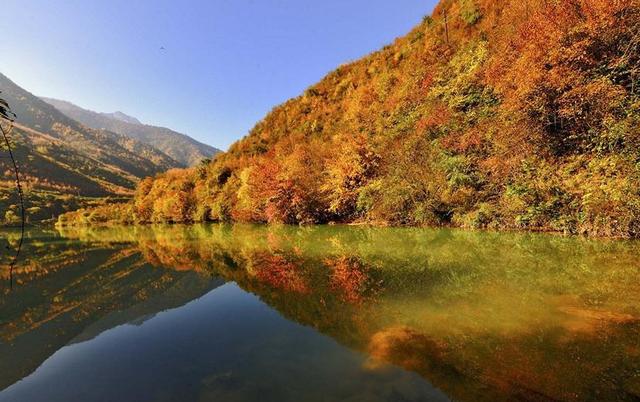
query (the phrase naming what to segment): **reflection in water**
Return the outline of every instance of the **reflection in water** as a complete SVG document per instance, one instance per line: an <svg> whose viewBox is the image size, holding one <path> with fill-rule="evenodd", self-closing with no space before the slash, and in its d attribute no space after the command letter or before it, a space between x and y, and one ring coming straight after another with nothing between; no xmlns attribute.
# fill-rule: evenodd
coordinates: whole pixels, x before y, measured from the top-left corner
<svg viewBox="0 0 640 402"><path fill-rule="evenodd" d="M420 400L441 397L431 384L455 400L634 400L640 397L640 242L601 241L530 234L503 234L423 229L389 229L330 227L297 228L285 227L203 225L188 227L118 228L71 231L60 234L31 233L27 243L29 259L16 273L16 290L2 292L0 332L0 387L5 388L36 369L47 357L60 350L34 374L0 394L0 399L14 395L22 388L37 389L48 368L80 352L61 346L75 342L91 351L102 349L109 335L118 339L109 345L115 350L139 336L150 345L172 345L171 336L183 336L186 359L161 353L150 347L129 351L140 362L153 362L170 367L175 376L171 382L158 371L156 380L165 394L146 396L154 401L166 399L179 389L203 400L249 400L259 394L266 399L321 399L322 392L334 392L333 399L376 395L383 400ZM248 361L246 367L199 361L199 354L219 362L242 358ZM141 333L122 335L121 330L103 331L134 321ZM216 343L211 334L233 334L234 344ZM297 376L293 372L317 373L316 382ZM235 282L239 287L225 286L199 298L224 282ZM162 336L149 328L167 326ZM272 385L268 387L255 376L258 372ZM269 315L262 302L278 312ZM276 376L287 371L289 382ZM125 370L130 378L145 381ZM265 334L268 343L255 334Z"/></svg>

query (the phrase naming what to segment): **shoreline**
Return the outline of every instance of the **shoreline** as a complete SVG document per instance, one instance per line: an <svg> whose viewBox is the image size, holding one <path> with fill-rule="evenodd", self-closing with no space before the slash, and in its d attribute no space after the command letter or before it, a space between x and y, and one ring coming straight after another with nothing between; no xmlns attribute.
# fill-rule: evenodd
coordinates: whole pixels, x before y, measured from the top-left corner
<svg viewBox="0 0 640 402"><path fill-rule="evenodd" d="M83 224L61 225L57 222L50 227L54 229L95 228L130 227L175 226L216 225L222 224L229 225L248 225L301 227L305 228L309 227L340 226L353 228L396 229L449 229L470 232L480 232L502 234L541 234L567 238L579 238L593 240L614 240L639 241L640 237L610 236L599 236L577 233L569 233L550 229L540 228L523 229L511 228L474 228L452 225L395 225L384 222L365 222L361 221L347 222L336 222L312 224L307 225L299 224L252 222L235 222L207 221L205 222L171 222L127 223L104 223L84 225ZM32 227L48 227L47 226L32 225Z"/></svg>

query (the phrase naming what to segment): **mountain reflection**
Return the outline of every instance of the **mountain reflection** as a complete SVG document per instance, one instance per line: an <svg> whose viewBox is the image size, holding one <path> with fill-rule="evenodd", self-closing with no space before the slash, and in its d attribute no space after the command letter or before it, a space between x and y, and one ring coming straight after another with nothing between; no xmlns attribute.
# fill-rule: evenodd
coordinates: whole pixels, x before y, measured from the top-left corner
<svg viewBox="0 0 640 402"><path fill-rule="evenodd" d="M429 229L381 229L332 226L310 228L239 225L203 225L85 229L35 235L27 242L29 258L16 270L14 291L2 290L1 348L3 357L0 369L2 389L21 378L66 343L87 339L111 327L185 303L228 281L257 296L289 320L308 326L367 356L363 369L375 371L392 364L417 373L455 400L630 400L640 397L640 298L639 242L601 241L530 234L502 234Z"/></svg>

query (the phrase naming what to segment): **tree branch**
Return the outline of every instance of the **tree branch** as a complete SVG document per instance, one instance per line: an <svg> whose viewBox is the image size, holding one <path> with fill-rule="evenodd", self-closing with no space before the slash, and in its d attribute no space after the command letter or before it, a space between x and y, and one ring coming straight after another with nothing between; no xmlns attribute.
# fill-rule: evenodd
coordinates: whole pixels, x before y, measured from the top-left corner
<svg viewBox="0 0 640 402"><path fill-rule="evenodd" d="M12 162L17 190L19 196L19 200L21 213L21 234L15 254L9 266L10 268L10 285L12 288L13 282L13 270L18 261L23 243L24 239L26 218L25 211L24 196L20 179L18 166L9 139L9 135L13 127L13 120L15 116L9 109L6 101L0 99L0 121L4 120L10 124L6 130L0 122L0 129L4 142L8 150L10 158Z"/></svg>

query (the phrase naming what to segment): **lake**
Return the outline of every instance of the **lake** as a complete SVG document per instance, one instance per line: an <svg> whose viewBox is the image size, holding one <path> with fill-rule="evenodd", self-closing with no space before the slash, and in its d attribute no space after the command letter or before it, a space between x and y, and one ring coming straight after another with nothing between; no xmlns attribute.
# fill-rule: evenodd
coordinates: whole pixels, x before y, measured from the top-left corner
<svg viewBox="0 0 640 402"><path fill-rule="evenodd" d="M29 230L19 265L10 273L3 254L0 290L0 401L455 401L640 400L640 242L575 238L538 234L472 232L444 229L375 228L332 226L304 227L235 225L200 225L63 230ZM2 250L17 240L18 232L4 230L0 240Z"/></svg>

